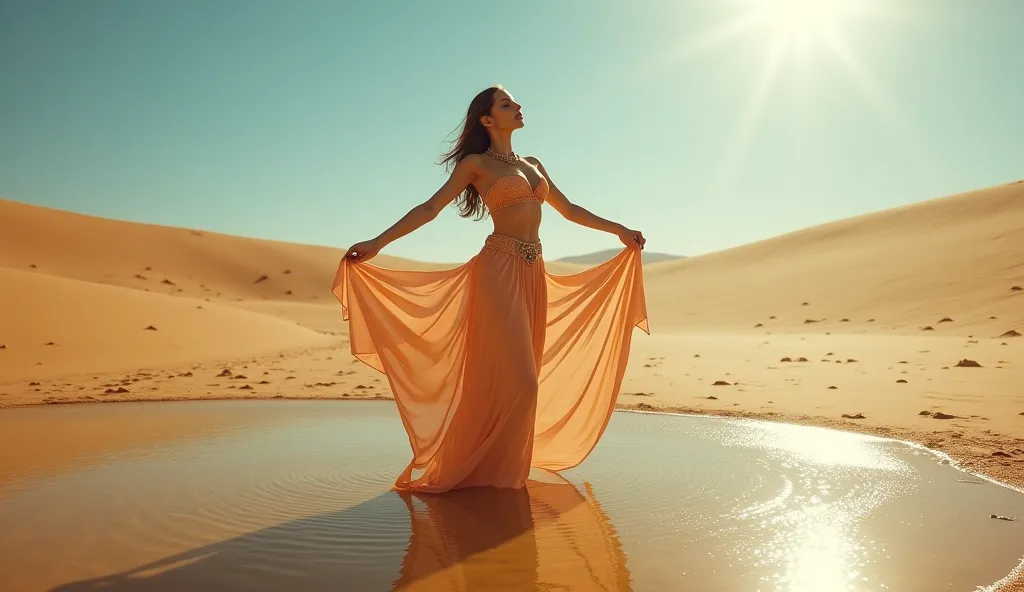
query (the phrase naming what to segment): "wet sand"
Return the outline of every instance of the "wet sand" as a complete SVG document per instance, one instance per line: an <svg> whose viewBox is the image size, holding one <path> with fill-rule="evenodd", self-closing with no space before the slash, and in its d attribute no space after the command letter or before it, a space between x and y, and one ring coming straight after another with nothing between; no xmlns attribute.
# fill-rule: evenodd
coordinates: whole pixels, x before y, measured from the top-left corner
<svg viewBox="0 0 1024 592"><path fill-rule="evenodd" d="M387 489L408 458L408 447L392 402L250 401L12 409L0 414L0 434L15 425L34 426L20 435L26 445L38 447L61 438L61 421L49 421L57 412L80 425L81 453L43 471L29 465L31 454L10 459L0 482L0 520L6 530L0 545L0 573L11 590L127 590L320 589L343 584L357 590L521 590L525 589L622 590L970 590L998 582L1024 558L1024 524L989 517L1024 515L1024 494L958 471L930 452L892 441L831 430L760 422L617 412L603 441L583 465L558 477L537 472L526 491L469 490L449 496L402 496ZM140 427L136 443L123 435L116 447L105 436L115 424L162 425L170 416L189 428L156 435Z"/></svg>

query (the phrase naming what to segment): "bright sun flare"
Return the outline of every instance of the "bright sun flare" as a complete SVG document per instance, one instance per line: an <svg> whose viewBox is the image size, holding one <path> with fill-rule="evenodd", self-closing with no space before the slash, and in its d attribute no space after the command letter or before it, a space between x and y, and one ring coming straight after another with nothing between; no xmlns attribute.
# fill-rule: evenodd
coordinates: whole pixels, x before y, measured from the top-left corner
<svg viewBox="0 0 1024 592"><path fill-rule="evenodd" d="M842 0L755 0L750 9L757 19L774 31L782 40L786 41L827 35L831 35L847 6Z"/></svg>
<svg viewBox="0 0 1024 592"><path fill-rule="evenodd" d="M823 59L832 61L844 72L865 98L893 122L899 124L900 118L894 104L867 64L861 60L855 48L847 41L844 31L858 18L885 16L894 11L886 0L705 0L711 5L728 7L732 17L685 40L665 57L668 61L697 59L701 55L717 49L727 50L730 44L747 45L747 39L762 42L762 33L767 33L767 42L759 51L758 59L763 61L759 73L753 78L745 106L738 116L729 151L722 164L723 172L727 176L736 170L759 123L778 76L789 58L796 58L799 75L807 82L812 65Z"/></svg>

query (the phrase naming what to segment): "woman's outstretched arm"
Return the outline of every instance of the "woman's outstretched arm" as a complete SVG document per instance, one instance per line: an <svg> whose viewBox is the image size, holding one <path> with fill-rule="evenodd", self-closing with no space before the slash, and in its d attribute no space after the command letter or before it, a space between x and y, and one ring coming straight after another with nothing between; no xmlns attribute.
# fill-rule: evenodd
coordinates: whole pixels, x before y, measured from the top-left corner
<svg viewBox="0 0 1024 592"><path fill-rule="evenodd" d="M432 220L470 184L475 180L479 165L479 155L473 154L467 156L457 164L447 181L427 200L415 206L397 222L375 238L355 244L348 250L346 257L354 261L365 262L373 257L388 244L416 230Z"/></svg>
<svg viewBox="0 0 1024 592"><path fill-rule="evenodd" d="M645 240L640 231L630 229L621 224L605 219L594 214L582 206L572 203L556 186L540 161L534 157L525 157L526 160L537 167L547 180L549 186L549 190L546 201L567 220L586 227L614 234L620 238L624 245L629 246L636 244L643 248Z"/></svg>

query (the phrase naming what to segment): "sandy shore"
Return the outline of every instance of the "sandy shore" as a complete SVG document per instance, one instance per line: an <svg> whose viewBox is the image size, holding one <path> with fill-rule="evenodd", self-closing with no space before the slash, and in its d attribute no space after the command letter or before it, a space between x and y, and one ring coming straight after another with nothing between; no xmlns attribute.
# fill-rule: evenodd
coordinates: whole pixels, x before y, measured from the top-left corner
<svg viewBox="0 0 1024 592"><path fill-rule="evenodd" d="M634 347L619 403L623 408L746 417L834 427L913 441L946 453L967 469L1024 489L1024 301L1024 183L1019 182L835 222L710 255L648 265L645 274L652 336L634 333ZM0 200L0 406L187 399L264 398L366 399L390 397L386 379L349 356L346 328L329 288L342 251L333 248L283 243L95 218ZM80 452L73 437L40 454L58 463ZM380 255L375 264L405 268L433 266ZM17 444L9 433L0 437L0 448ZM571 264L552 265L554 272L571 272Z"/></svg>

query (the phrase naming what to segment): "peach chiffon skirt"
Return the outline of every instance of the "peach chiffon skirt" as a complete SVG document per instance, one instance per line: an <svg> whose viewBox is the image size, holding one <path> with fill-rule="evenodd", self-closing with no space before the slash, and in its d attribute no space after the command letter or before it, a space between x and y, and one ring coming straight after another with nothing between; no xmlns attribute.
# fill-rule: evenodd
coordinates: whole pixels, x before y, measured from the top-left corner
<svg viewBox="0 0 1024 592"><path fill-rule="evenodd" d="M349 324L351 353L387 377L412 448L413 460L396 480L394 489L427 492L441 492L469 486L524 488L532 466L557 472L580 464L593 450L609 421L626 366L634 326L649 333L639 247L626 248L609 261L570 276L547 274L542 257L529 262L530 245L505 236L489 235L482 250L468 262L453 269L430 271L396 270L342 260L332 287Z"/></svg>

